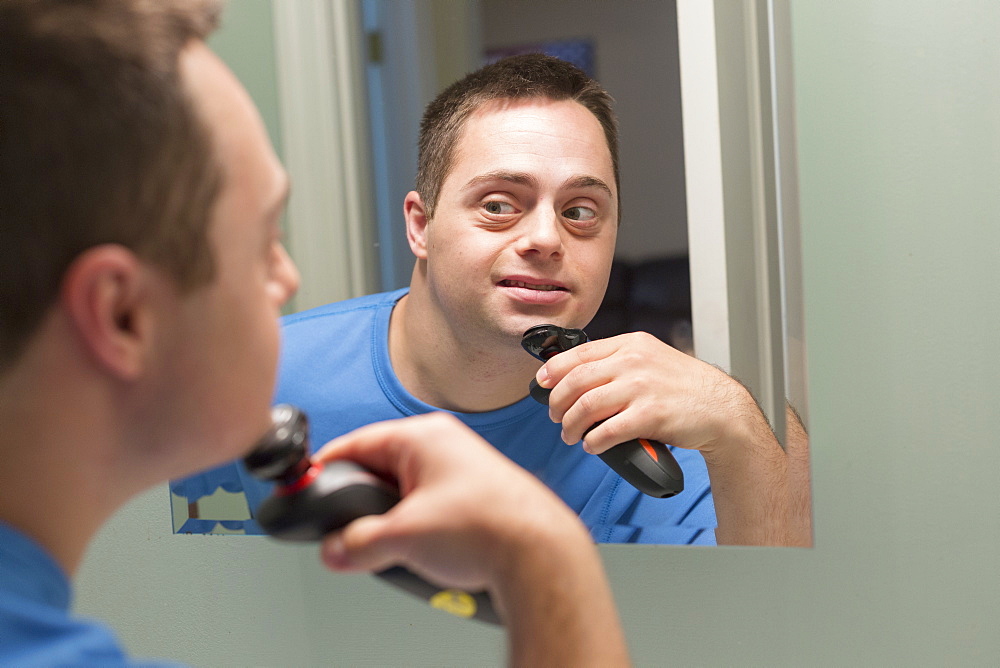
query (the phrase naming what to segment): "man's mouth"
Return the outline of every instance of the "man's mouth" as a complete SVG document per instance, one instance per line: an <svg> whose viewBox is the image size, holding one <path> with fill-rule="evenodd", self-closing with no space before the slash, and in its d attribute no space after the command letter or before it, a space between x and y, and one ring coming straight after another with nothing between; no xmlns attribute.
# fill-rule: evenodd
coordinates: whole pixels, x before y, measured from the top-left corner
<svg viewBox="0 0 1000 668"><path fill-rule="evenodd" d="M549 284L538 284L515 280L506 280L500 280L499 285L505 287L515 287L543 291L566 291L566 288L561 286Z"/></svg>

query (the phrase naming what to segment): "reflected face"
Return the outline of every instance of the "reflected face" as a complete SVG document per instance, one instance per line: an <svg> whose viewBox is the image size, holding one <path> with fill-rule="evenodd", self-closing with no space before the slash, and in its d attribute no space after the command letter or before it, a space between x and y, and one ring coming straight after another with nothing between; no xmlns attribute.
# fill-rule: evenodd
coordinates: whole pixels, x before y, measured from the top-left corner
<svg viewBox="0 0 1000 668"><path fill-rule="evenodd" d="M544 322L579 328L588 323L600 306L607 284L617 233L617 195L611 158L600 122L584 107L577 102L542 99L491 102L477 110L468 119L457 146L452 167L441 188L433 219L410 242L419 259L426 259L427 286L449 323L462 323L477 335L519 339L524 330Z"/></svg>
<svg viewBox="0 0 1000 668"><path fill-rule="evenodd" d="M171 409L179 434L178 451L186 452L185 473L242 455L270 425L270 404L274 386L279 344L278 318L281 306L294 294L300 277L280 241L279 219L288 191L287 177L273 151L255 107L233 75L207 47L197 42L186 49L181 58L181 69L199 111L212 136L214 148L223 173L223 185L208 232L216 264L216 276L210 284L178 299L168 331L171 348L164 360L164 373L170 379L163 396L179 395Z"/></svg>

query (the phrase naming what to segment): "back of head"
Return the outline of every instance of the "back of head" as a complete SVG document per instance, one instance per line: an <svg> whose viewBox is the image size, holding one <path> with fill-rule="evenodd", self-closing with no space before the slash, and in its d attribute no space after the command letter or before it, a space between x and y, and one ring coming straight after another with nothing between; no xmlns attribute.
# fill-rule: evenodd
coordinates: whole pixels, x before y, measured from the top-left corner
<svg viewBox="0 0 1000 668"><path fill-rule="evenodd" d="M211 141L177 71L179 54L191 40L203 38L216 26L219 5L213 0L3 0L0 4L0 371L14 362L56 298L62 276L75 257L91 247L106 243L120 244L170 272L185 290L210 280L213 269L205 231L221 178L212 155Z"/></svg>
<svg viewBox="0 0 1000 668"><path fill-rule="evenodd" d="M505 58L469 74L444 90L427 106L421 123L416 189L420 194L428 215L432 218L440 190L453 162L456 145L469 115L484 104L496 100L513 100L543 98L555 101L570 100L578 102L592 112L602 126L611 156L616 188L619 193L618 129L611 96L593 79L574 65L556 58L536 53Z"/></svg>

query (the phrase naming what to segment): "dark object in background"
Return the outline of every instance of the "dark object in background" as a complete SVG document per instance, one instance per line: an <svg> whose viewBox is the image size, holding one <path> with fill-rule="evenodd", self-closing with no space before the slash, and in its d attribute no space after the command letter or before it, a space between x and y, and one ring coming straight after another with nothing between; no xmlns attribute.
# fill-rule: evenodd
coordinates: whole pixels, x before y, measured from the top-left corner
<svg viewBox="0 0 1000 668"><path fill-rule="evenodd" d="M617 259L613 262L606 294L599 311L586 329L592 339L603 338L634 331L645 331L683 352L693 355L689 262L686 256L658 258L640 262L629 262Z"/></svg>

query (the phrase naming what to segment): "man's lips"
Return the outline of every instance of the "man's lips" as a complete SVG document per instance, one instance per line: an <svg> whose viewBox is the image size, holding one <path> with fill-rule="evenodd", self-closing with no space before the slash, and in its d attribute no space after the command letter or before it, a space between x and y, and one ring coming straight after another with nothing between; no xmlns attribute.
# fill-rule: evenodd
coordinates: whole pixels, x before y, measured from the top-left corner
<svg viewBox="0 0 1000 668"><path fill-rule="evenodd" d="M526 276L511 276L498 281L496 285L511 299L522 304L538 306L553 306L564 303L570 298L571 292L567 287L562 284L549 279Z"/></svg>
<svg viewBox="0 0 1000 668"><path fill-rule="evenodd" d="M497 284L502 287L512 287L543 291L567 291L567 288L557 283L549 283L542 280L503 279Z"/></svg>

